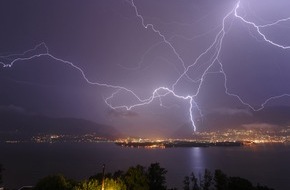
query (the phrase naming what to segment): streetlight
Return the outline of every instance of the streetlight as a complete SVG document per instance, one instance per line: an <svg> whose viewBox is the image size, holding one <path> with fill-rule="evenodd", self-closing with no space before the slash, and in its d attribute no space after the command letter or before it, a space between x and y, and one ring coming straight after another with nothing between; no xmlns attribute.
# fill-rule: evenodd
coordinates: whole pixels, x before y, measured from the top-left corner
<svg viewBox="0 0 290 190"><path fill-rule="evenodd" d="M102 168L103 166L102 177L102 188L100 189L105 190L105 183L104 185L105 179L105 164L103 164Z"/></svg>

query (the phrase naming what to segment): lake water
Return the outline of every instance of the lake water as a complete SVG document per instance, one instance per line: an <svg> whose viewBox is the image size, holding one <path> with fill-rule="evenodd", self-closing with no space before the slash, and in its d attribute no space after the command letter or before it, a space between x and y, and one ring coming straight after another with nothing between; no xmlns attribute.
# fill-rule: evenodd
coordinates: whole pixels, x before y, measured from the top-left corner
<svg viewBox="0 0 290 190"><path fill-rule="evenodd" d="M128 167L138 165L149 166L151 163L158 162L168 170L167 177L167 183L168 187L177 187L181 189L184 176L189 174L193 171L197 174L203 172L206 167L211 170L220 169L230 176L238 176L251 180L254 184L258 183L272 187L278 190L290 190L290 146L281 144L277 145L259 145L239 147L220 147L198 148L182 148L160 149L129 148L119 147L112 143L67 143L45 144L30 144L0 144L0 161L6 169L3 174L4 186L10 188L16 188L25 185L34 185L36 181L40 178L50 174L61 173L70 178L78 179L84 179L102 170L102 164L105 163L107 172L113 172L117 170L122 170L126 171Z"/></svg>

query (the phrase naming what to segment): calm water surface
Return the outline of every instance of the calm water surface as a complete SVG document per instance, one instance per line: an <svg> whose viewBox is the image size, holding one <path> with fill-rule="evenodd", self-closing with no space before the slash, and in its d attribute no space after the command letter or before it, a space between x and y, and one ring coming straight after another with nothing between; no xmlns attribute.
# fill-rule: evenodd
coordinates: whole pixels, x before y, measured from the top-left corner
<svg viewBox="0 0 290 190"><path fill-rule="evenodd" d="M181 189L184 176L189 174L193 171L197 174L203 172L206 167L211 170L220 169L230 176L239 176L248 179L254 183L258 183L272 187L278 190L290 190L290 145L260 145L240 147L220 147L198 148L183 148L161 149L126 148L117 146L112 143L57 143L55 144L0 144L0 162L4 165L5 169L3 177L5 187L16 188L25 185L34 185L36 181L40 178L50 174L61 173L70 178L73 178L78 180L86 178L93 174L101 171L103 162L105 163L107 172L113 172L117 170L126 170L131 166L139 165L148 166L154 162L158 162L168 170L167 179L168 187L177 187Z"/></svg>

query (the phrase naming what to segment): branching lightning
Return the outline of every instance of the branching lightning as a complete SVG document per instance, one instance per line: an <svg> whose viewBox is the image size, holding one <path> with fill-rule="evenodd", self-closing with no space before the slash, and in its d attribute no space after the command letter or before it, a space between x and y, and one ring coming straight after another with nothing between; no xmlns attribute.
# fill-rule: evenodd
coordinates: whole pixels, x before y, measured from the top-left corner
<svg viewBox="0 0 290 190"><path fill-rule="evenodd" d="M284 18L268 24L262 25L258 25L251 21L249 21L239 15L240 2L238 2L232 10L226 14L221 21L220 29L218 31L213 41L190 65L186 66L185 62L174 46L166 36L152 24L146 24L144 18L140 13L134 1L132 0L128 3L130 3L135 12L136 17L141 21L141 24L144 29L149 29L160 37L161 41L151 47L151 48L162 43L168 45L171 49L173 53L178 59L184 69L182 73L177 77L174 83L170 86L160 86L153 91L149 97L142 99L132 90L122 86L92 81L86 76L84 69L69 61L57 57L49 53L49 49L45 43L38 44L32 49L26 51L21 54L0 55L0 63L4 68L11 67L20 62L27 61L41 57L45 57L64 64L78 71L86 82L91 85L95 85L101 87L113 89L114 92L108 97L104 98L104 102L112 109L121 109L130 110L134 108L147 105L151 103L156 99L161 99L167 95L171 95L178 99L180 99L188 102L188 108L189 118L194 131L197 129L194 120L193 110L195 109L202 115L195 98L199 95L203 82L208 74L212 73L210 70L214 64L218 64L220 67L220 72L224 77L224 83L225 93L238 99L243 104L255 111L259 111L263 109L268 102L284 97L290 97L290 94L283 94L270 97L261 104L259 108L255 108L245 101L238 95L230 92L227 85L228 78L223 68L223 63L219 59L223 46L224 37L227 35L227 21L230 19L237 19L248 26L253 27L258 35L267 43L277 48L284 50L290 49L290 46L285 46L277 43L269 39L266 35L261 32L261 28L273 27L281 22L284 22L290 20L290 18ZM176 88L185 77L198 84L196 90L192 94L180 95ZM130 105L115 105L111 103L113 99L121 93L121 92L136 99L138 103ZM203 64L206 66L197 80L193 80L194 76L189 76L188 72L195 69L199 64ZM201 62L201 59L206 56L210 60L206 63ZM34 53L41 51L41 53Z"/></svg>
<svg viewBox="0 0 290 190"><path fill-rule="evenodd" d="M289 49L290 47L290 46L284 46L280 44L274 42L267 38L266 35L261 32L260 29L261 28L272 26L277 24L281 22L289 20L290 18L281 19L275 22L269 24L263 25L257 25L253 22L248 21L238 14L238 9L240 6L240 2L238 2L235 9L234 14L235 17L238 18L245 23L252 26L256 29L258 35L260 35L264 40L266 42L270 43L270 44L279 48L285 49Z"/></svg>

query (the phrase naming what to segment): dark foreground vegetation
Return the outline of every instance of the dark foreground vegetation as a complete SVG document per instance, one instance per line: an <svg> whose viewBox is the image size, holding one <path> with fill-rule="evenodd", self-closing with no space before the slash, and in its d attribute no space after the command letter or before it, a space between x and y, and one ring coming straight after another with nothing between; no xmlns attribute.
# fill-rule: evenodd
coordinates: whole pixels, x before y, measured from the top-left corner
<svg viewBox="0 0 290 190"><path fill-rule="evenodd" d="M38 190L177 190L177 188L168 188L166 185L166 176L167 170L161 167L159 163L152 163L148 168L138 165L134 167L130 167L126 172L120 170L113 173L108 173L102 172L90 177L91 178L81 181L77 181L68 179L62 175L53 175L45 177L39 180L33 189ZM266 186L256 185L256 186L246 179L238 177L234 177L228 176L220 170L215 170L213 173L205 168L204 174L200 174L198 178L192 173L184 178L183 183L183 190L274 190ZM0 185L1 183L1 174L2 168L0 164Z"/></svg>
<svg viewBox="0 0 290 190"><path fill-rule="evenodd" d="M4 170L1 164L0 165L0 187L2 183L2 171Z"/></svg>

